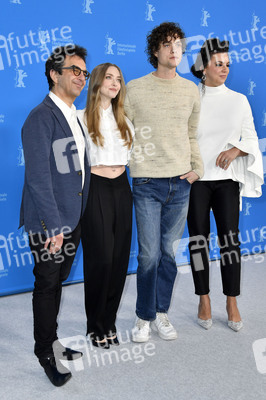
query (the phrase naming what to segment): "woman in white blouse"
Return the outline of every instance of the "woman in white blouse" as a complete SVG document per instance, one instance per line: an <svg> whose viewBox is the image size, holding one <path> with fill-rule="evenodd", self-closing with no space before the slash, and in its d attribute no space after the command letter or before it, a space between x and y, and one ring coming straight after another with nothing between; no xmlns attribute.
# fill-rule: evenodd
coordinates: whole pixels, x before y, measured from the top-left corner
<svg viewBox="0 0 266 400"><path fill-rule="evenodd" d="M204 177L192 184L188 217L188 226L190 238L189 248L192 271L196 294L200 296L198 312L198 322L203 328L208 329L212 326L211 305L209 295L209 252L210 212L212 208L216 223L221 260L220 264L222 277L223 293L227 296L226 307L228 318L228 326L236 332L244 326L237 305L236 296L240 295L240 282L241 258L238 235L240 196L257 197L261 196L261 186L263 182L263 172L262 159L258 144L258 139L254 126L252 114L247 98L243 95L227 88L225 84L229 71L229 41L220 42L216 37L205 41L191 70L194 75L201 80L199 87L201 98L201 110L198 131L198 141L204 165Z"/></svg>
<svg viewBox="0 0 266 400"><path fill-rule="evenodd" d="M119 344L116 331L115 320L123 289L127 272L131 241L132 215L132 196L125 167L128 162L132 145L133 127L131 123L125 116L123 107L126 89L121 70L115 64L105 63L97 66L92 72L89 83L86 108L78 113L81 122L88 139L91 168L91 179L89 196L82 223L82 237L84 268L85 304L87 320L87 332L94 346L108 348L110 344Z"/></svg>

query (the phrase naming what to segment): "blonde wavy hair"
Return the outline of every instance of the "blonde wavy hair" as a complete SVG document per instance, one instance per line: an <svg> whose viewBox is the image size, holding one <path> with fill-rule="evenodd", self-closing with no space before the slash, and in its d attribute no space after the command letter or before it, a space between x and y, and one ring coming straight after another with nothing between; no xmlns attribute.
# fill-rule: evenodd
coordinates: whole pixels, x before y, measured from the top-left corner
<svg viewBox="0 0 266 400"><path fill-rule="evenodd" d="M118 69L121 78L121 88L117 96L112 101L112 107L115 119L122 138L125 142L124 145L130 148L132 144L132 135L125 118L124 105L124 101L126 93L126 89L125 84L121 70L117 65L110 63L104 63L95 67L92 72L90 77L88 90L87 101L85 111L85 118L90 136L94 144L98 146L104 146L104 138L100 131L100 106L101 104L100 89L105 78L108 68L112 66Z"/></svg>

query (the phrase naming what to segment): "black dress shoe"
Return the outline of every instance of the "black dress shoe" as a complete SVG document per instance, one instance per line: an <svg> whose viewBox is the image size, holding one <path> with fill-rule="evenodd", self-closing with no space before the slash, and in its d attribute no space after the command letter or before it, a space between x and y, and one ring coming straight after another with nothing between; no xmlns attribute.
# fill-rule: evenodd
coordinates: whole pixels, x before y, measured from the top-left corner
<svg viewBox="0 0 266 400"><path fill-rule="evenodd" d="M71 377L72 375L70 371L68 370L60 363L60 369L61 373L57 368L54 355L50 357L46 358L40 358L39 361L45 372L47 376L53 385L57 387L63 386ZM57 363L59 362L58 360Z"/></svg>
<svg viewBox="0 0 266 400"><path fill-rule="evenodd" d="M117 346L120 345L119 341L116 335L114 338L111 338L107 337L107 342L110 344L108 345L113 345Z"/></svg>

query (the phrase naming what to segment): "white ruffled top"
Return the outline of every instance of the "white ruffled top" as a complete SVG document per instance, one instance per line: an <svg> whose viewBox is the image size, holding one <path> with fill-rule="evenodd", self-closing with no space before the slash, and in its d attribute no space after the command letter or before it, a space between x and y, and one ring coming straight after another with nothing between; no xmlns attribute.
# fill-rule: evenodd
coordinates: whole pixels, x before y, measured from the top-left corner
<svg viewBox="0 0 266 400"><path fill-rule="evenodd" d="M202 90L202 85L198 84L201 96L201 110L198 131L198 141L202 158L204 163L204 175L201 179L202 181L231 179L240 183L240 196L253 197L258 197L262 195L261 186L263 183L263 165L261 153L259 149L258 138L255 130L252 113L248 100L244 95L229 89L224 84L217 87L205 86L205 94ZM221 152L229 149L235 147L249 155L242 157L237 157L226 170L216 166L216 159Z"/></svg>

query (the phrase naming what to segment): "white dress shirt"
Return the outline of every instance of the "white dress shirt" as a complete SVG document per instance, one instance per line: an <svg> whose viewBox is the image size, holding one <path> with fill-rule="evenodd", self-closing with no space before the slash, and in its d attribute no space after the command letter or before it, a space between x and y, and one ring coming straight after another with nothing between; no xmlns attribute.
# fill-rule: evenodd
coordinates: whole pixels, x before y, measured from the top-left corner
<svg viewBox="0 0 266 400"><path fill-rule="evenodd" d="M261 194L261 186L263 183L263 169L262 156L259 149L258 140L253 121L253 117L249 103L247 99L244 95L229 89L224 85L216 87L205 86L205 93L202 92L200 83L199 87L201 95L201 109L198 130L198 141L202 158L204 163L204 176L200 179L204 181L213 180L220 180L231 179L240 183L240 195L248 197L259 197ZM216 165L216 159L221 152L229 149L235 147L248 154L248 156L238 157L232 162L227 170L225 170Z"/></svg>
<svg viewBox="0 0 266 400"><path fill-rule="evenodd" d="M74 104L70 107L62 100L56 95L50 91L49 96L57 106L61 110L69 125L73 135L76 145L78 153L82 175L82 188L83 188L85 177L84 161L85 151L85 140L81 129L77 119L77 113L76 108Z"/></svg>
<svg viewBox="0 0 266 400"><path fill-rule="evenodd" d="M112 104L105 110L100 107L100 131L104 138L104 146L98 146L94 144L89 134L84 116L85 109L81 110L77 110L78 117L81 122L84 131L88 140L90 149L90 156L91 166L98 166L102 165L106 166L121 165L127 165L130 157L131 149L124 145L126 143L121 139L121 135L118 129L116 121L113 113ZM133 137L134 135L134 129L132 124L126 116L126 121Z"/></svg>

